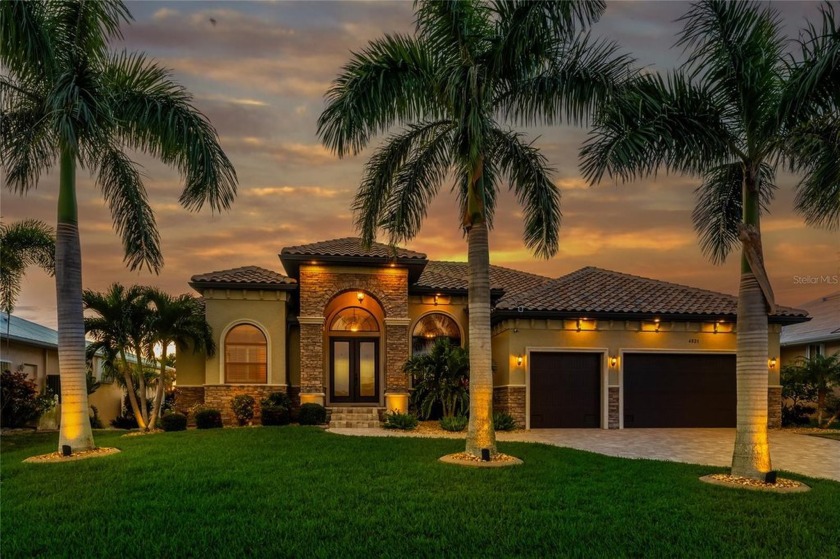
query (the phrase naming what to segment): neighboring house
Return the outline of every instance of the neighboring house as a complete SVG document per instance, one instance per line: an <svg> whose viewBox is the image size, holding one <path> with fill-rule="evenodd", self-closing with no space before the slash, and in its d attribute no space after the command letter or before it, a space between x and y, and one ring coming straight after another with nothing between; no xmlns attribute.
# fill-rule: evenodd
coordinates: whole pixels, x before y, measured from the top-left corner
<svg viewBox="0 0 840 559"><path fill-rule="evenodd" d="M4 312L0 316L0 369L23 370L42 392L48 386L55 394L60 394L60 382L58 358L58 335L57 331L13 315L9 321ZM102 378L102 357L94 356L92 363L92 369L97 381L101 382L100 388L89 396L89 404L96 406L103 425L108 426L111 420L121 414L122 402L124 391L118 384ZM135 357L129 354L129 359L135 362Z"/></svg>
<svg viewBox="0 0 840 559"><path fill-rule="evenodd" d="M812 318L809 322L785 326L782 330L781 339L781 364L790 364L800 357L809 358L817 354L824 355L829 355L840 352L840 291L803 304L801 308L807 311Z"/></svg>
<svg viewBox="0 0 840 559"><path fill-rule="evenodd" d="M202 295L218 349L213 358L179 347L178 370L179 408L202 402L221 409L227 424L233 421L229 400L236 394L249 393L257 399L271 391L287 391L296 403L314 402L334 408L352 406L405 411L411 390L410 379L401 369L410 354L427 350L430 340L444 336L464 346L468 341L467 263L430 261L421 253L377 243L365 250L358 239L347 238L284 248L279 256L287 275L254 266L195 275L189 284ZM736 403L735 366L737 297L589 267L556 279L491 265L492 341L495 409L509 412L527 428L566 427L620 428L639 427L734 427ZM769 356L778 358L781 326L807 321L807 312L781 307L770 317ZM768 363L770 426L780 425L781 401L778 367Z"/></svg>

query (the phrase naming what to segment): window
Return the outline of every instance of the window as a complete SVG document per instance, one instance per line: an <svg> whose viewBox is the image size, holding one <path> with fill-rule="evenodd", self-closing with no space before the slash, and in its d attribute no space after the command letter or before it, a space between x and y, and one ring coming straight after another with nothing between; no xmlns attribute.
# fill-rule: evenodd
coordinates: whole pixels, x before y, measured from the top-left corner
<svg viewBox="0 0 840 559"><path fill-rule="evenodd" d="M254 384L267 382L267 344L266 337L260 329L250 324L241 324L231 329L225 339L225 383L243 383Z"/></svg>
<svg viewBox="0 0 840 559"><path fill-rule="evenodd" d="M824 344L812 344L807 346L806 353L806 358L812 358L818 355L824 355L825 348Z"/></svg>
<svg viewBox="0 0 840 559"><path fill-rule="evenodd" d="M376 320L372 314L366 310L360 307L348 307L338 312L333 319L330 326L330 331L349 332L379 332L379 327Z"/></svg>
<svg viewBox="0 0 840 559"><path fill-rule="evenodd" d="M437 339L446 338L455 346L461 346L461 336L459 328L456 322L450 316L440 313L431 313L421 318L415 326L412 335L412 353L415 355L427 353L429 352Z"/></svg>

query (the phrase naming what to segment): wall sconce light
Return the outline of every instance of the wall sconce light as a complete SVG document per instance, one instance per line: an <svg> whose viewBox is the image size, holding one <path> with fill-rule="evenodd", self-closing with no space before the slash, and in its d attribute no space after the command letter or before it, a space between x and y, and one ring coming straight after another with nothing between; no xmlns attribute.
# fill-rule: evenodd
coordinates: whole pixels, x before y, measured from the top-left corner
<svg viewBox="0 0 840 559"><path fill-rule="evenodd" d="M713 329L713 333L716 334L718 333L718 323L716 322L715 321Z"/></svg>
<svg viewBox="0 0 840 559"><path fill-rule="evenodd" d="M438 302L440 294L436 293L434 296L434 301L433 303L436 307L438 304Z"/></svg>
<svg viewBox="0 0 840 559"><path fill-rule="evenodd" d="M659 319L658 317L654 319L655 327L655 332L657 332L657 334L660 330L660 317Z"/></svg>
<svg viewBox="0 0 840 559"><path fill-rule="evenodd" d="M576 330L577 332L581 332L581 320L583 319L578 318L576 321Z"/></svg>
<svg viewBox="0 0 840 559"><path fill-rule="evenodd" d="M365 297L365 294L362 292L358 292L357 295L357 299L359 303L362 303Z"/></svg>
<svg viewBox="0 0 840 559"><path fill-rule="evenodd" d="M523 363L523 357L522 355L518 355L516 359L517 365L517 366L521 367Z"/></svg>
<svg viewBox="0 0 840 559"><path fill-rule="evenodd" d="M617 365L617 357L613 356L612 355L609 359L609 364L611 368L615 368Z"/></svg>
<svg viewBox="0 0 840 559"><path fill-rule="evenodd" d="M773 357L769 359L769 366L771 369L775 368L777 363L777 359L774 357Z"/></svg>

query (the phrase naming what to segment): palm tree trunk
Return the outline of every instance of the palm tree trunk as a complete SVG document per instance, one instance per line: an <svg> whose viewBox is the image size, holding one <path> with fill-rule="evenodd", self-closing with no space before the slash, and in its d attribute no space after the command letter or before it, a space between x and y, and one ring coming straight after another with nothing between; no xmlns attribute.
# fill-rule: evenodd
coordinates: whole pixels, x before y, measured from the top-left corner
<svg viewBox="0 0 840 559"><path fill-rule="evenodd" d="M827 391L826 387L819 387L817 394L817 426L822 428L822 421L825 402Z"/></svg>
<svg viewBox="0 0 840 559"><path fill-rule="evenodd" d="M767 423L768 419L768 318L765 298L745 256L745 250L742 246L741 276L737 314L737 348L736 369L737 391L737 415L736 434L731 473L736 476L760 479L772 469L769 448ZM743 190L743 201L744 223L759 229L759 205L757 189L751 173L746 172Z"/></svg>
<svg viewBox="0 0 840 559"><path fill-rule="evenodd" d="M472 223L468 231L468 259L469 273L468 286L469 308L470 412L465 452L480 457L482 449L489 449L492 456L497 453L493 419L493 384L491 354L489 256L488 229L484 218Z"/></svg>
<svg viewBox="0 0 840 559"><path fill-rule="evenodd" d="M161 357L161 365L155 396L153 401L152 412L150 417L148 426L149 430L153 430L155 427L156 421L159 416L164 392L165 376L166 363L165 358L165 349L168 345L164 342L164 351Z"/></svg>
<svg viewBox="0 0 840 559"><path fill-rule="evenodd" d="M60 159L60 185L56 237L56 279L59 363L61 384L61 413L58 449L67 444L73 450L87 450L95 447L90 422L86 377L84 320L83 315L81 254L75 186L75 155L68 147L62 147Z"/></svg>
<svg viewBox="0 0 840 559"><path fill-rule="evenodd" d="M134 385L130 372L130 367L124 350L120 350L123 367L123 373L130 405L140 428L145 430L146 424L137 401Z"/></svg>
<svg viewBox="0 0 840 559"><path fill-rule="evenodd" d="M135 345L135 351L138 376L138 388L140 399L140 408L143 419L146 426L149 426L149 416L147 398L147 389L146 385L141 347L139 343Z"/></svg>

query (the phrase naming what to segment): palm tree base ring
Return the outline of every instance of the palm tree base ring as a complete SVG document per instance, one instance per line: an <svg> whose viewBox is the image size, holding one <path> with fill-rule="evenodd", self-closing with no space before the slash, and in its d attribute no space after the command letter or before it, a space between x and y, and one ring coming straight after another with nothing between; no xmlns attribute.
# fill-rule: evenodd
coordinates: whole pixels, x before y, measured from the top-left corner
<svg viewBox="0 0 840 559"><path fill-rule="evenodd" d="M34 456L24 459L23 462L28 463L51 463L75 461L106 456L121 452L120 449L111 447L100 447L95 449L74 451L70 456L64 456L59 452L54 452L46 454Z"/></svg>
<svg viewBox="0 0 840 559"><path fill-rule="evenodd" d="M518 458L500 453L496 453L489 461L485 461L470 454L463 452L442 456L439 460L440 462L462 466L484 468L497 468L522 465L524 462Z"/></svg>
<svg viewBox="0 0 840 559"><path fill-rule="evenodd" d="M798 481L783 478L779 478L772 484L750 478L746 478L735 476L728 474L711 474L698 478L701 482L730 488L779 493L800 493L812 490L808 485Z"/></svg>

